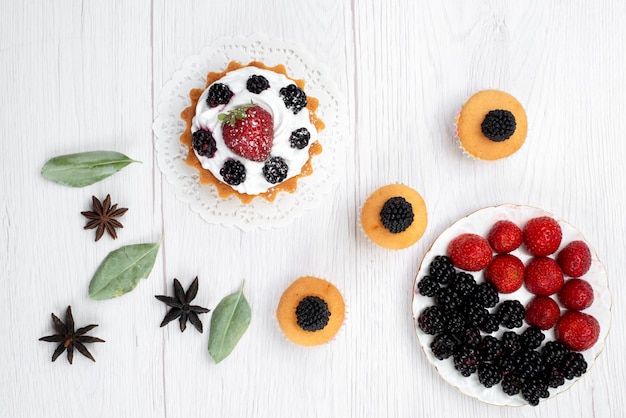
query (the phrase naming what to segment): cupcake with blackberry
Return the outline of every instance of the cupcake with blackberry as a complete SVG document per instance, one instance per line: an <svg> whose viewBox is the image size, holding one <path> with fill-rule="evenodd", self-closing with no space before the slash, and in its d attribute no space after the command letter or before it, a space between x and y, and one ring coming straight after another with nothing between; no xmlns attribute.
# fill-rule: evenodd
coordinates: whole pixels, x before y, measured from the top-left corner
<svg viewBox="0 0 626 418"><path fill-rule="evenodd" d="M324 129L324 124L316 115L318 100L305 94L303 80L293 80L287 75L284 65L269 67L259 62L251 62L245 65L232 61L223 72L209 72L205 89L192 89L190 93L191 105L180 114L187 124L180 141L188 148L186 163L196 168L200 175L200 183L214 185L220 197L236 196L245 204L259 196L272 202L280 191L295 192L298 178L312 174L311 159L322 151L318 138L318 132Z"/></svg>
<svg viewBox="0 0 626 418"><path fill-rule="evenodd" d="M508 93L497 90L484 90L476 93L466 101L456 118L455 132L460 145L466 154L476 159L492 161L507 157L519 150L525 141L528 127L526 113L523 107L517 99Z"/></svg>
<svg viewBox="0 0 626 418"><path fill-rule="evenodd" d="M371 241L382 247L389 249L401 249L406 248L416 243L424 233L427 223L427 212L425 202L419 193L407 186L400 184L392 184L381 187L368 197L361 210L361 225L364 232Z"/></svg>
<svg viewBox="0 0 626 418"><path fill-rule="evenodd" d="M324 344L332 340L336 335L344 322L346 309L344 299L337 287L324 279L308 276L304 276L296 280L285 290L280 299L276 313L279 325L285 336L293 343L304 346L312 346Z"/></svg>

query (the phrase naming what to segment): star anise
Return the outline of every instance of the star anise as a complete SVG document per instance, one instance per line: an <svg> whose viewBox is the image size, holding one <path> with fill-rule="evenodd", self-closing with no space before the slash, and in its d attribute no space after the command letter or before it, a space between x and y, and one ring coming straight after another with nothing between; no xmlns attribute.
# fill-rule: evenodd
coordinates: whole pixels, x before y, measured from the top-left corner
<svg viewBox="0 0 626 418"><path fill-rule="evenodd" d="M97 227L95 241L97 241L103 236L105 229L114 240L118 237L114 228L123 228L123 225L119 221L114 218L124 215L128 209L126 208L117 208L117 204L111 206L111 199L109 194L102 203L94 196L92 196L93 211L84 211L80 213L91 220L84 227L84 229L92 229Z"/></svg>
<svg viewBox="0 0 626 418"><path fill-rule="evenodd" d="M174 282L175 297L170 297L163 295L155 295L158 300L173 308L168 311L160 325L162 327L178 317L179 319L181 333L185 331L187 320L201 333L203 332L203 325L197 314L208 313L209 309L195 305L190 305L191 301L196 297L198 290L198 277L196 277L189 287L186 293L179 282L175 277Z"/></svg>
<svg viewBox="0 0 626 418"><path fill-rule="evenodd" d="M54 313L51 314L55 329L57 334L49 336L41 337L40 341L59 343L52 356L53 363L67 348L67 359L71 365L73 361L74 348L76 348L81 354L95 362L95 359L87 349L84 344L89 343L106 342L100 338L83 335L99 325L94 324L74 330L74 319L69 305L66 312L66 320L64 324Z"/></svg>

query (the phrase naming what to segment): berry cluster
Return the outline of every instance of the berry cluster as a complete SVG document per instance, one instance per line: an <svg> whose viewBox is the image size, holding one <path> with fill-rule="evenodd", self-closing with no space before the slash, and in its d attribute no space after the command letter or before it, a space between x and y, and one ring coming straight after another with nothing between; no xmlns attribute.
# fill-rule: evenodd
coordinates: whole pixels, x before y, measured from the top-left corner
<svg viewBox="0 0 626 418"><path fill-rule="evenodd" d="M425 308L417 318L418 327L424 332L434 336L430 347L435 357L440 360L451 358L457 371L466 377L476 374L480 383L487 388L499 385L505 393L512 396L519 394L531 405L537 405L540 399L549 396L548 388L555 388L564 384L566 379L570 380L585 373L587 365L582 354L574 352L558 341L552 341L541 346L545 336L541 330L531 326L520 332L511 329L522 327L525 314L524 306L517 300L506 300L499 303L499 294L490 282L477 283L471 274L456 270L450 258L446 256L436 256L430 265L428 273L417 284L420 295L435 298L435 304ZM501 327L508 328L498 337L491 335Z"/></svg>
<svg viewBox="0 0 626 418"><path fill-rule="evenodd" d="M307 97L304 91L294 84L291 84L287 86L280 89L280 95L287 109L289 109L295 114L299 113L301 109L302 109L307 105L308 101Z"/></svg>

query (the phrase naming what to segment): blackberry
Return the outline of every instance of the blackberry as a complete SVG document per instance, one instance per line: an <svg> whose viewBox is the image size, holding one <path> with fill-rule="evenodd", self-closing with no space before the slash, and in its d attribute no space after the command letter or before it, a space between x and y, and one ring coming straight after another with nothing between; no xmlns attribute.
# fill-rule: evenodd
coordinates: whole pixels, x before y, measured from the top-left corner
<svg viewBox="0 0 626 418"><path fill-rule="evenodd" d="M325 328L329 321L329 318L331 314L328 308L328 304L322 299L316 296L307 296L300 301L296 309L297 324L304 330L313 332Z"/></svg>
<svg viewBox="0 0 626 418"><path fill-rule="evenodd" d="M474 327L480 327L486 319L489 314L488 310L485 308L479 307L471 304L467 304L462 307L465 318L467 324Z"/></svg>
<svg viewBox="0 0 626 418"><path fill-rule="evenodd" d="M541 352L544 363L548 365L559 365L565 358L569 351L566 346L562 343L558 341L548 341L544 346Z"/></svg>
<svg viewBox="0 0 626 418"><path fill-rule="evenodd" d="M215 140L211 132L207 130L199 130L194 132L192 136L192 145L197 154L208 158L212 158L214 156L217 149Z"/></svg>
<svg viewBox="0 0 626 418"><path fill-rule="evenodd" d="M460 372L463 376L467 377L474 373L478 370L479 358L477 351L475 348L465 345L457 348L456 352L453 354L454 366L456 370Z"/></svg>
<svg viewBox="0 0 626 418"><path fill-rule="evenodd" d="M542 361L540 353L536 351L523 349L512 355L513 365L513 372L526 379L541 375L545 369L544 363Z"/></svg>
<svg viewBox="0 0 626 418"><path fill-rule="evenodd" d="M489 335L483 337L483 338L478 346L479 353L481 361L496 361L501 357L503 353L503 349L501 341L494 337Z"/></svg>
<svg viewBox="0 0 626 418"><path fill-rule="evenodd" d="M521 327L525 316L525 308L519 301L515 300L506 300L501 303L498 308L496 314L500 324L510 329L514 328Z"/></svg>
<svg viewBox="0 0 626 418"><path fill-rule="evenodd" d="M464 272L457 272L452 278L450 284L449 282L449 287L453 289L457 293L461 299L468 299L473 294L476 283L472 275L468 273Z"/></svg>
<svg viewBox="0 0 626 418"><path fill-rule="evenodd" d="M476 347L481 341L481 335L479 330L475 327L466 327L463 331L456 335L462 343L466 346L472 347Z"/></svg>
<svg viewBox="0 0 626 418"><path fill-rule="evenodd" d="M270 157L265 163L262 170L264 176L267 181L273 184L279 183L285 180L287 176L288 171L288 167L283 158L279 157Z"/></svg>
<svg viewBox="0 0 626 418"><path fill-rule="evenodd" d="M438 283L434 279L429 276L424 276L418 283L418 289L420 294L427 297L431 297L436 295L440 287Z"/></svg>
<svg viewBox="0 0 626 418"><path fill-rule="evenodd" d="M554 366L549 366L545 371L543 377L544 381L549 387L554 388L561 386L565 383L565 379L564 374L558 367Z"/></svg>
<svg viewBox="0 0 626 418"><path fill-rule="evenodd" d="M383 225L389 232L396 234L405 231L413 223L414 215L412 205L402 197L392 197L385 202L380 213L380 218Z"/></svg>
<svg viewBox="0 0 626 418"><path fill-rule="evenodd" d="M587 368L587 363L584 358L582 354L578 352L570 352L564 356L564 360L560 363L560 369L563 373L565 378L568 380L574 379L573 378L582 376L586 372Z"/></svg>
<svg viewBox="0 0 626 418"><path fill-rule="evenodd" d="M522 346L521 339L520 335L512 331L507 331L502 334L501 338L502 346L506 353L511 354L521 350Z"/></svg>
<svg viewBox="0 0 626 418"><path fill-rule="evenodd" d="M480 363L478 369L478 378L480 383L487 388L489 388L497 384L501 381L503 376L501 370L496 365L488 363Z"/></svg>
<svg viewBox="0 0 626 418"><path fill-rule="evenodd" d="M475 286L472 296L472 300L478 305L485 308L491 308L497 305L499 301L499 297L498 292L492 284L488 282L484 282Z"/></svg>
<svg viewBox="0 0 626 418"><path fill-rule="evenodd" d="M301 149L305 148L308 144L311 136L310 133L306 128L302 127L291 132L290 139L289 138L291 148Z"/></svg>
<svg viewBox="0 0 626 418"><path fill-rule="evenodd" d="M532 378L524 381L523 385L521 390L522 396L530 405L535 406L539 404L540 398L549 398L549 392L546 383L542 379L538 378Z"/></svg>
<svg viewBox="0 0 626 418"><path fill-rule="evenodd" d="M521 338L522 346L528 349L535 349L541 346L542 342L545 338L544 333L538 328L533 327L529 327L521 334Z"/></svg>
<svg viewBox="0 0 626 418"><path fill-rule="evenodd" d="M243 164L236 160L230 159L225 162L223 166L220 170L220 174L223 178L226 183L230 185L238 185L245 181L246 177L246 170Z"/></svg>
<svg viewBox="0 0 626 418"><path fill-rule="evenodd" d="M260 75L251 75L248 79L246 83L246 89L252 93L258 94L270 87L268 80L264 76Z"/></svg>
<svg viewBox="0 0 626 418"><path fill-rule="evenodd" d="M443 309L447 311L455 309L461 305L463 301L457 293L449 287L440 287L437 292L436 296L438 305Z"/></svg>
<svg viewBox="0 0 626 418"><path fill-rule="evenodd" d="M514 133L516 129L516 121L514 116L509 110L492 110L487 113L481 125L482 132L489 140L496 142L501 142L511 137Z"/></svg>
<svg viewBox="0 0 626 418"><path fill-rule="evenodd" d="M291 84L286 87L280 89L280 95L286 107L296 114L303 108L307 105L308 101L307 97L303 90L298 87L295 84Z"/></svg>
<svg viewBox="0 0 626 418"><path fill-rule="evenodd" d="M494 314L487 314L483 319L479 326L478 326L480 330L488 334L498 331L499 327L499 322L497 318Z"/></svg>
<svg viewBox="0 0 626 418"><path fill-rule="evenodd" d="M444 317L445 325L448 332L454 333L458 333L464 330L465 323L464 318L462 314L456 310L453 310L446 313Z"/></svg>
<svg viewBox="0 0 626 418"><path fill-rule="evenodd" d="M521 379L517 376L513 375L504 375L502 380L500 383L502 390L508 395L513 396L521 392L522 387L523 383Z"/></svg>
<svg viewBox="0 0 626 418"><path fill-rule="evenodd" d="M454 277L456 273L454 267L450 258L446 256L440 255L441 256L436 256L429 266L429 272L430 276L437 280L439 284L446 285Z"/></svg>
<svg viewBox="0 0 626 418"><path fill-rule="evenodd" d="M445 320L444 313L439 307L435 306L431 306L424 309L418 318L418 325L421 330L426 333L432 335L439 334L445 330Z"/></svg>
<svg viewBox="0 0 626 418"><path fill-rule="evenodd" d="M214 83L209 89L206 101L210 108L217 107L215 106L226 104L230 101L231 98L234 94L227 85L220 83Z"/></svg>
<svg viewBox="0 0 626 418"><path fill-rule="evenodd" d="M457 345L457 340L452 334L448 333L443 333L435 336L430 346L433 353L438 360L443 360L448 358L453 355L454 352Z"/></svg>

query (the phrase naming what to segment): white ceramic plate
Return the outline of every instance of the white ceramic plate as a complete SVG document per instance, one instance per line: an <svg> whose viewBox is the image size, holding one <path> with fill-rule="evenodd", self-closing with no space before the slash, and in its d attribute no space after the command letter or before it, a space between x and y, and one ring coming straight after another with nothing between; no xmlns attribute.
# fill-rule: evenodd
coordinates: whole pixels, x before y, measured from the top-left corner
<svg viewBox="0 0 626 418"><path fill-rule="evenodd" d="M553 215L538 208L514 205L503 205L481 209L457 221L442 233L435 241L423 259L415 279L412 306L414 328L423 350L429 360L445 380L465 394L490 404L516 406L528 404L520 395L510 396L504 393L499 385L488 389L479 383L476 372L466 379L454 367L452 359L440 360L433 355L430 346L434 336L426 334L418 327L417 318L425 308L434 304L434 299L420 295L417 286L420 279L427 274L430 263L438 255L445 255L449 241L463 233L473 233L486 237L493 224L500 220L510 220L522 228L528 220L540 216L549 216L558 221L562 229L563 237L560 249L572 241L581 240L587 243L592 252L592 263L590 269L582 278L589 282L594 290L594 303L583 312L593 315L599 321L601 328L598 342L590 349L582 353L587 361L589 370L602 350L610 327L611 319L611 295L608 288L606 271L592 247L575 227ZM516 299L525 305L533 296L523 287L512 294L500 294L500 301L508 299ZM550 388L550 397L569 389L578 379L566 380L565 384L555 389ZM531 257L523 246L512 253L526 263ZM471 273L479 284L484 280L482 271ZM553 330L547 330L545 342L555 339ZM526 325L514 330L520 332ZM505 330L501 329L495 335L501 334Z"/></svg>

